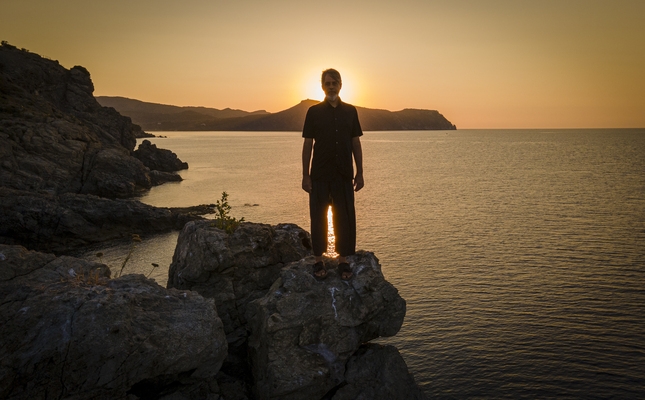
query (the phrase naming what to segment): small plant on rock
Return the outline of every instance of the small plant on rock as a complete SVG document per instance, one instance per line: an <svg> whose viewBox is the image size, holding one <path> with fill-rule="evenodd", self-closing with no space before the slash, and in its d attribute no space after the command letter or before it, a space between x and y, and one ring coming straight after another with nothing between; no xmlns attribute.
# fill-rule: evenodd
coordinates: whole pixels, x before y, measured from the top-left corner
<svg viewBox="0 0 645 400"><path fill-rule="evenodd" d="M154 270L159 267L159 264L155 263L151 263L152 267L151 271L146 275L146 278L149 278Z"/></svg>
<svg viewBox="0 0 645 400"><path fill-rule="evenodd" d="M227 233L230 234L244 221L243 217L239 220L229 215L231 208L228 202L228 194L224 191L222 194L221 200L217 200L215 207L217 211L217 216L215 222L211 225L223 230Z"/></svg>
<svg viewBox="0 0 645 400"><path fill-rule="evenodd" d="M140 243L142 240L138 234L132 234L132 240L129 251L121 265L121 267L118 273L114 275L114 278L118 278L121 277L126 265L130 259L133 253L135 248L137 247L137 243Z"/></svg>

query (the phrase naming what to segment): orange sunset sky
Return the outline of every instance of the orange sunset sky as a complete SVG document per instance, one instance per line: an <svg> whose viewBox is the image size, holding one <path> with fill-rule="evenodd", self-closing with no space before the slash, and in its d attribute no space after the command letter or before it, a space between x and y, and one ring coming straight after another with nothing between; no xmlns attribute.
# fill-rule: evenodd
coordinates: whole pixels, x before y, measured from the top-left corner
<svg viewBox="0 0 645 400"><path fill-rule="evenodd" d="M91 72L96 95L121 96L165 104L276 111L288 108L307 98L322 98L319 82L320 70L329 67L338 68L343 76L342 99L359 106L395 110L406 108L437 109L459 128L546 128L645 127L645 0L497 0L300 1L112 0L0 0L0 39L58 61L67 68L80 64Z"/></svg>

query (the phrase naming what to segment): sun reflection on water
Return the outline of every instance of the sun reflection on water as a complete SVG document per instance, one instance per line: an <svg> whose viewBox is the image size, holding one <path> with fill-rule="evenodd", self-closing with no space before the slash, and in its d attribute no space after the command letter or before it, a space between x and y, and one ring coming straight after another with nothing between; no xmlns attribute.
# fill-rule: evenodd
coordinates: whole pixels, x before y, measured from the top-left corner
<svg viewBox="0 0 645 400"><path fill-rule="evenodd" d="M327 252L323 254L329 257L334 258L338 257L338 253L336 253L335 248L335 237L334 233L332 208L333 207L329 206L327 215L328 225L328 241Z"/></svg>

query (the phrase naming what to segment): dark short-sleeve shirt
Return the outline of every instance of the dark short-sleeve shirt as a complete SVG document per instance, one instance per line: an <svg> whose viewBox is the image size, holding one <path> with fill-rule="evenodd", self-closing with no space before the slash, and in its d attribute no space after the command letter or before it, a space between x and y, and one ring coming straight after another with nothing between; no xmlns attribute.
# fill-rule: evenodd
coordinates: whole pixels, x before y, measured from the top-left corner
<svg viewBox="0 0 645 400"><path fill-rule="evenodd" d="M363 135L356 108L352 105L340 101L336 108L331 106L328 101L324 100L318 104L310 107L307 113L303 130L303 138L314 138L313 157L311 171L311 179L322 180L330 179L337 174L349 179L353 179L352 139Z"/></svg>

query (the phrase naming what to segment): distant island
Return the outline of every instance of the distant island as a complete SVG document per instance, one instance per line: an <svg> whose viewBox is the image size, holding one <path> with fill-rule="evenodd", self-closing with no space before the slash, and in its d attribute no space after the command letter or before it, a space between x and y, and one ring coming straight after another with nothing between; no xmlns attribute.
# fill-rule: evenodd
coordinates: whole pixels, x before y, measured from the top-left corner
<svg viewBox="0 0 645 400"><path fill-rule="evenodd" d="M227 108L222 110L203 107L183 107L146 102L122 97L98 96L97 101L103 106L113 108L121 114L130 117L133 123L141 126L143 130L152 131L301 131L307 110L319 101L307 99L288 109L275 113L270 113L264 110L249 112ZM457 127L436 110L408 109L394 112L386 110L357 107L362 128L366 131L410 130L455 130Z"/></svg>

